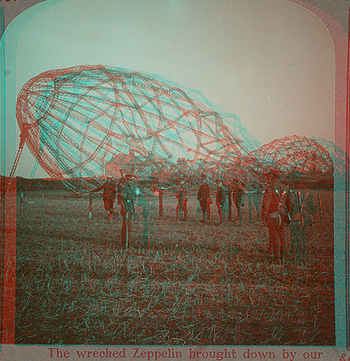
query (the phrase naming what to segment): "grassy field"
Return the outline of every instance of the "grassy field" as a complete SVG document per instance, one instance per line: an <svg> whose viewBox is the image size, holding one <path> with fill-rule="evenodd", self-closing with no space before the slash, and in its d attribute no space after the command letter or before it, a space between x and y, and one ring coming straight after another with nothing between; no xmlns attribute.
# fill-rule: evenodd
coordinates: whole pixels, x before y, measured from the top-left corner
<svg viewBox="0 0 350 361"><path fill-rule="evenodd" d="M150 251L142 249L142 217L133 221L130 250L125 251L120 248L120 236L121 218L110 221L101 200L95 200L93 217L88 219L88 200L72 198L68 193L51 191L42 194L33 192L27 196L22 206L21 214L17 213L16 344L173 345L335 345L333 255L333 192L322 192L323 219L316 215L317 224L309 231L310 242L307 248L307 264L302 267L291 267L288 254L286 264L281 266L271 265L271 260L265 253L267 246L267 229L261 225L247 222L247 206L244 210L244 222L240 227L231 224L219 226L217 211L213 204L211 223L205 224L196 221L197 200L189 200L189 221L183 222L175 221L176 198L164 198L164 220L153 220L154 228ZM287 229L287 251L290 242Z"/></svg>

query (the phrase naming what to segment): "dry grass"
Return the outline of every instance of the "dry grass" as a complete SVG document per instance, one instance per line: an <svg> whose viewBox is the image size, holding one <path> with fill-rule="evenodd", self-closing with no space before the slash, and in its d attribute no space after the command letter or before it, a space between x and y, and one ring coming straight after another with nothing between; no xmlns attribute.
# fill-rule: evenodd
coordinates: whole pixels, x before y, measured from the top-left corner
<svg viewBox="0 0 350 361"><path fill-rule="evenodd" d="M334 306L332 192L323 193L324 220L308 232L311 240L308 246L307 263L305 267L291 267L288 262L282 266L272 266L265 252L268 232L261 225L245 223L241 226L228 225L218 226L213 223L206 225L195 221L197 205L195 199L189 201L189 222L175 222L175 199L168 198L164 200L165 220L154 220L153 242L150 251L142 249L142 218L134 220L131 241L132 248L126 251L120 249L120 236L121 218L110 222L99 201L94 201L94 217L88 220L88 200L74 199L61 192L47 192L44 199L42 216L40 194L30 194L23 205L22 214L18 215L17 238L16 344L29 344L214 345L335 345ZM212 207L212 222L218 221L217 211Z"/></svg>

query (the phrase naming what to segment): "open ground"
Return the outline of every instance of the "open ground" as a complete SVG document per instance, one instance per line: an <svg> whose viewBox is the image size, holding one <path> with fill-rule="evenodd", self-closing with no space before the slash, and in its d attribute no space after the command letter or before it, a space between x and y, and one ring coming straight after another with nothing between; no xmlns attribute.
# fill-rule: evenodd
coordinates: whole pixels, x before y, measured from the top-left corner
<svg viewBox="0 0 350 361"><path fill-rule="evenodd" d="M16 344L106 345L335 345L334 299L333 191L314 192L322 196L322 223L320 212L315 217L316 224L308 230L307 260L305 266L295 267L290 265L290 233L286 228L287 248L286 264L280 266L272 265L267 253L267 230L261 223L248 223L246 206L243 213L243 224L239 226L232 223L218 225L218 215L213 203L211 223L205 224L196 221L197 202L194 197L189 200L189 216L187 222L175 221L176 197L164 197L164 220L154 218L150 250L142 249L142 235L143 221L140 209L136 207L137 218L132 221L131 246L126 252L120 248L121 217L110 221L101 200L94 200L92 219L88 218L88 199L76 198L63 191L28 192L21 208L21 214L17 208L16 328L15 339ZM253 208L253 222L257 213Z"/></svg>

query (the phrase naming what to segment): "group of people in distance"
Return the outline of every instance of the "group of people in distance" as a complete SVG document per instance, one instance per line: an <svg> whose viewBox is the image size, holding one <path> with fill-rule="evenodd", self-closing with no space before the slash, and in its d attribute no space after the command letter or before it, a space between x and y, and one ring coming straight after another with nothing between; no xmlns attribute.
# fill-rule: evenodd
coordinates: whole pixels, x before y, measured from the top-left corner
<svg viewBox="0 0 350 361"><path fill-rule="evenodd" d="M240 225L242 223L241 216L241 210L243 205L242 200L244 193L242 183L235 179L230 180L218 180L217 185L218 185L216 195L216 204L218 211L220 222L220 224L232 220L232 202L234 203L237 211L237 219ZM206 176L202 173L200 180L200 186L197 194L197 198L199 202L199 207L202 212L202 222L207 223L210 219L210 207L213 202L210 193L210 188L206 181Z"/></svg>
<svg viewBox="0 0 350 361"><path fill-rule="evenodd" d="M150 218L151 211L154 205L154 200L151 199L151 193L150 188L146 186L147 180L141 181L140 186L137 191L133 183L134 175L126 175L124 169L120 169L121 177L116 185L115 181L111 177L107 178L106 182L92 191L94 193L103 190L103 196L104 207L110 214L110 220L119 216L114 209L114 204L116 197L120 206L120 211L123 221L121 229L122 248L128 248L128 244L131 227L130 218L135 218L135 203L137 196L139 206L141 206L144 220L143 240L144 246L149 248L150 244L150 237L152 233Z"/></svg>
<svg viewBox="0 0 350 361"><path fill-rule="evenodd" d="M303 182L295 176L291 178L288 187L279 181L281 171L271 170L266 175L266 183L262 198L260 219L268 229L269 241L267 253L273 256L273 263L283 263L285 255L285 242L284 231L286 226L290 226L291 232L291 251L294 262L299 265L305 262L307 228L311 226L314 221L313 217L314 209L313 196L310 190L306 188ZM137 190L133 183L133 176L125 174L125 170L121 170L121 177L117 183L110 177L104 184L91 192L103 191L104 208L110 213L110 219L117 217L113 205L117 196L123 222L121 230L122 246L127 249L130 230L130 218L135 218L135 202L137 197L144 218L143 241L144 247L149 248L152 233L150 215L155 212L154 189L154 184L145 177L140 181ZM216 203L221 223L232 220L232 206L234 202L237 212L237 219L241 225L242 198L244 194L242 183L235 179L217 180ZM197 217L200 210L202 214L202 222L207 223L210 219L210 206L213 202L210 193L210 187L206 180L206 176L202 174L197 195L198 202ZM176 187L176 196L178 200L176 211L176 219L186 222L188 214L187 210L188 190L185 180L181 180ZM256 207L258 212L260 207Z"/></svg>
<svg viewBox="0 0 350 361"><path fill-rule="evenodd" d="M280 265L284 262L286 246L285 241L285 228L289 226L291 231L291 247L292 263L298 265L304 264L305 262L307 239L307 230L314 222L313 214L315 209L312 191L307 188L300 176L296 173L291 175L288 187L279 180L282 172L277 170L272 170L265 174L266 182L261 205L260 219L268 229L269 241L267 253L273 257L273 262ZM234 179L232 182L219 180L216 196L216 202L221 223L226 219L231 220L231 198L234 202L237 210L239 221L241 225L241 215L242 197L244 193L241 183ZM207 222L210 217L210 203L212 203L209 186L205 181L205 174L201 178L201 184L197 196L203 216L202 222Z"/></svg>

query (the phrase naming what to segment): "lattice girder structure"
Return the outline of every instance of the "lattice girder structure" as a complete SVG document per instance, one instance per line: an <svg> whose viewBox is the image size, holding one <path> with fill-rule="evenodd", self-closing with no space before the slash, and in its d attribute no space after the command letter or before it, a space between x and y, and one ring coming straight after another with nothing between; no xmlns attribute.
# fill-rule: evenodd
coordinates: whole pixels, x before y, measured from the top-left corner
<svg viewBox="0 0 350 361"><path fill-rule="evenodd" d="M325 149L329 154L333 162L334 168L334 174L340 176L341 176L345 175L347 170L349 167L349 159L346 153L340 147L335 145L333 141L313 137L312 139L313 139Z"/></svg>
<svg viewBox="0 0 350 361"><path fill-rule="evenodd" d="M325 176L332 176L334 171L333 162L328 151L320 144L315 141L315 139L298 136L286 137L282 139L278 139L262 146L258 149L251 152L251 155L259 161L266 167L271 167L282 171L286 174L296 172L307 174L311 174L315 177L321 178Z"/></svg>
<svg viewBox="0 0 350 361"><path fill-rule="evenodd" d="M98 178L107 175L104 167L119 153L127 153L131 150L139 159L154 163L156 168L163 162L174 164L178 158L183 157L192 161L202 159L206 162L224 161L229 162L236 157L248 154L250 150L257 147L258 143L254 138L242 125L237 116L210 102L200 92L187 88L181 88L169 79L122 69L99 66L83 66L45 72L28 81L21 90L17 100L16 116L20 129L28 128L27 146L35 157L38 153L41 144L43 151L38 163L53 178L58 179L71 178L82 179L86 177Z"/></svg>

